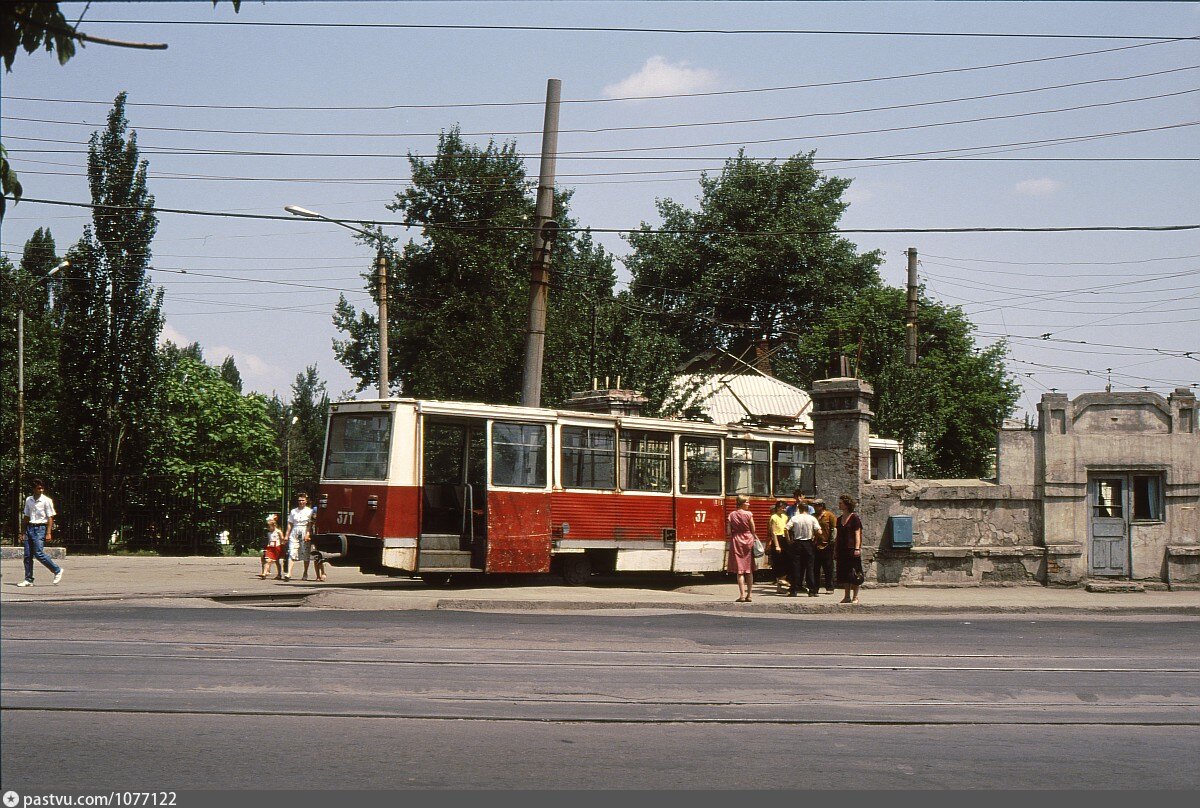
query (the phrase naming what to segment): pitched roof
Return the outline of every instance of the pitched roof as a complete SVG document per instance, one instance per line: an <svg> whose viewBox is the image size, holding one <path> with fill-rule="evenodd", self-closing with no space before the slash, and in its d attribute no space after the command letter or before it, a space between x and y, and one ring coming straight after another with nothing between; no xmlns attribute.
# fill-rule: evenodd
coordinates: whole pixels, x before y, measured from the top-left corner
<svg viewBox="0 0 1200 808"><path fill-rule="evenodd" d="M696 408L716 424L739 423L746 419L767 416L798 418L797 425L811 430L811 399L805 391L778 379L753 373L739 374L692 373L678 375L673 379L667 405L668 410L681 413L690 408Z"/></svg>

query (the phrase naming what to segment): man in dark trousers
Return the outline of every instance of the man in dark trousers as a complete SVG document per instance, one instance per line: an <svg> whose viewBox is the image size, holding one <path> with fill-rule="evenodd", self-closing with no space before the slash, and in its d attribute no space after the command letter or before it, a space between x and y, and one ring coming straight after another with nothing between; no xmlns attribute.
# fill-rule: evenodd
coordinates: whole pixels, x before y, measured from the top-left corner
<svg viewBox="0 0 1200 808"><path fill-rule="evenodd" d="M820 530L820 524L814 516L809 514L802 500L798 505L795 513L787 523L793 567L789 596L796 597L802 587L806 587L809 596L814 598L818 595L814 564L814 538Z"/></svg>
<svg viewBox="0 0 1200 808"><path fill-rule="evenodd" d="M815 562L815 575L818 588L823 577L826 593L834 593L834 561L836 530L836 516L828 510L823 499L819 498L812 500L816 518L821 528L814 540Z"/></svg>

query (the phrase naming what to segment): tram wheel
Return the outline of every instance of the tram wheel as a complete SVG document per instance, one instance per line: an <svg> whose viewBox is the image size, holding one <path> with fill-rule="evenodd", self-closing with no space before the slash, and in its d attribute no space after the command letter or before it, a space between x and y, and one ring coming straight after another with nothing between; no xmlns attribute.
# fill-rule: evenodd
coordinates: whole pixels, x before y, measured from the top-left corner
<svg viewBox="0 0 1200 808"><path fill-rule="evenodd" d="M585 553L563 555L561 562L562 577L568 585L579 585L587 583L592 575L592 565L591 558Z"/></svg>
<svg viewBox="0 0 1200 808"><path fill-rule="evenodd" d="M427 586L440 588L448 586L451 580L451 573L421 573L420 578Z"/></svg>

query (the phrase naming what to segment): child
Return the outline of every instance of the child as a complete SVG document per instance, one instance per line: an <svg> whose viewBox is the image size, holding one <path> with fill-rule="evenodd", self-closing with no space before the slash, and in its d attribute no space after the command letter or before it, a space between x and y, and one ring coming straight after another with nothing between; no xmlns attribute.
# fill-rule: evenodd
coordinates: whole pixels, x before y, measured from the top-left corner
<svg viewBox="0 0 1200 808"><path fill-rule="evenodd" d="M277 571L275 578L279 580L282 575L282 565L281 561L283 550L283 534L278 525L278 517L274 514L270 514L266 519L268 534L267 545L261 556L262 568L259 578L264 579L268 576L271 563L275 564Z"/></svg>

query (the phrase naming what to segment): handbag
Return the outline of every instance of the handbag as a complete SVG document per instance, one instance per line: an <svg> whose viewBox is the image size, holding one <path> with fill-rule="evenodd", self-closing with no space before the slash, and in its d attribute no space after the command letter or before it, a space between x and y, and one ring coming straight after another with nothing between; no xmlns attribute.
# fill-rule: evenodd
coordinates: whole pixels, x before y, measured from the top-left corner
<svg viewBox="0 0 1200 808"><path fill-rule="evenodd" d="M756 537L754 540L752 548L752 554L754 558L762 558L765 554L765 548L761 540Z"/></svg>
<svg viewBox="0 0 1200 808"><path fill-rule="evenodd" d="M859 586L865 581L865 577L861 563L861 559L856 557L854 560L850 570L850 580L854 586Z"/></svg>

